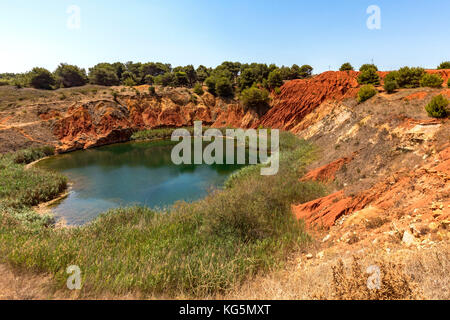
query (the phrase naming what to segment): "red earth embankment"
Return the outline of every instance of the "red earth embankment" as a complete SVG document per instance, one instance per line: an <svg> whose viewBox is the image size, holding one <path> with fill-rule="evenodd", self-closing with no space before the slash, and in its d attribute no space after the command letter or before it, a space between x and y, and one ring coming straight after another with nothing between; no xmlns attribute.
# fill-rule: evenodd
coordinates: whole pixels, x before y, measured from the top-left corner
<svg viewBox="0 0 450 320"><path fill-rule="evenodd" d="M281 87L281 92L274 100L274 105L260 120L259 125L266 127L277 128L285 130L290 130L300 121L322 103L327 100L340 100L355 96L359 86L356 80L358 73L354 71L342 72L337 72L329 71L313 77L309 79L293 80L286 83Z"/></svg>

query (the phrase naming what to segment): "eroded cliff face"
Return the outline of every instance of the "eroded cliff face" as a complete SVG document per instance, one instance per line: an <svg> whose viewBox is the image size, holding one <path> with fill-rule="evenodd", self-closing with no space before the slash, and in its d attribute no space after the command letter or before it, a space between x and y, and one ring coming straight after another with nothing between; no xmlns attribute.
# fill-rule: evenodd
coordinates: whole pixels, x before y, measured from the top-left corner
<svg viewBox="0 0 450 320"><path fill-rule="evenodd" d="M329 71L308 79L293 80L286 83L281 87L281 93L274 98L273 106L261 119L259 124L265 127L277 128L285 130L293 130L298 123L322 103L328 100L336 100L340 101L346 98L355 97L359 86L356 80L358 73L354 71L344 72L337 72Z"/></svg>
<svg viewBox="0 0 450 320"><path fill-rule="evenodd" d="M138 93L118 95L115 99L106 99L90 101L83 103L76 103L67 109L65 113L53 119L52 128L54 134L60 142L57 147L59 152L64 152L79 149L88 148L111 143L127 141L134 131L163 127L175 127L192 126L194 121L202 121L204 125L210 125L214 127L248 127L254 125L258 119L258 115L253 112L244 112L242 108L237 101L217 98L206 92L200 97L194 96L186 89L170 89L164 90L156 95L149 95L147 86L137 87ZM49 110L46 114L41 116L48 120L52 119L53 110Z"/></svg>

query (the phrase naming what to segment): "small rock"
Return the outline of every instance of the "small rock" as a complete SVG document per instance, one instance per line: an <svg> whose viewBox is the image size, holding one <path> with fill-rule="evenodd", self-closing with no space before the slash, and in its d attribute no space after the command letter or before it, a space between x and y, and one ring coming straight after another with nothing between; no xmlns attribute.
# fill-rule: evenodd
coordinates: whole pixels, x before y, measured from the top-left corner
<svg viewBox="0 0 450 320"><path fill-rule="evenodd" d="M330 239L331 235L330 237L330 234L326 235L323 239L322 242L325 242Z"/></svg>
<svg viewBox="0 0 450 320"><path fill-rule="evenodd" d="M307 259L312 259L313 257L314 256L310 253L306 254L306 256Z"/></svg>
<svg viewBox="0 0 450 320"><path fill-rule="evenodd" d="M407 246L413 245L416 239L409 231L405 231L403 235L402 240Z"/></svg>
<svg viewBox="0 0 450 320"><path fill-rule="evenodd" d="M441 216L443 212L442 209L437 209L433 211L433 217L436 218L440 216L440 214Z"/></svg>
<svg viewBox="0 0 450 320"><path fill-rule="evenodd" d="M432 229L432 231L437 229L439 228L439 224L436 222L431 222L428 226L431 231Z"/></svg>
<svg viewBox="0 0 450 320"><path fill-rule="evenodd" d="M321 259L324 257L324 253L325 252L321 251L320 252L316 254L316 258Z"/></svg>

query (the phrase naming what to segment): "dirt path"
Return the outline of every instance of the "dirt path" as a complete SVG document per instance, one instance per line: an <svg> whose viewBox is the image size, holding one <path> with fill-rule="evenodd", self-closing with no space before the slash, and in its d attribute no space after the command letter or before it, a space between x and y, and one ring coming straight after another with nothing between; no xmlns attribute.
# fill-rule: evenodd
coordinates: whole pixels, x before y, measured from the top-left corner
<svg viewBox="0 0 450 320"><path fill-rule="evenodd" d="M31 274L32 273L18 271L5 264L0 264L0 299L17 299L21 300L34 299L54 299L58 297L52 292L52 282L51 277L47 275Z"/></svg>

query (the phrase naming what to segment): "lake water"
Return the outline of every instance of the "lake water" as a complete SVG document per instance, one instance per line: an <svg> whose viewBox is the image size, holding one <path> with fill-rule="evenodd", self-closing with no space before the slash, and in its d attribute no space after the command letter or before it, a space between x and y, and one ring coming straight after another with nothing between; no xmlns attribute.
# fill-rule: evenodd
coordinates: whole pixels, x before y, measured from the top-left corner
<svg viewBox="0 0 450 320"><path fill-rule="evenodd" d="M136 142L111 145L102 147L59 155L40 161L36 166L57 171L68 177L71 186L69 196L51 209L58 219L62 219L69 225L80 225L92 220L101 213L109 209L137 204L154 208L168 206L179 200L193 201L203 197L213 188L221 187L228 176L243 165L174 165L171 160L171 151L174 143L167 141L158 141L154 142Z"/></svg>

